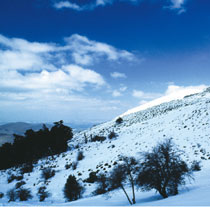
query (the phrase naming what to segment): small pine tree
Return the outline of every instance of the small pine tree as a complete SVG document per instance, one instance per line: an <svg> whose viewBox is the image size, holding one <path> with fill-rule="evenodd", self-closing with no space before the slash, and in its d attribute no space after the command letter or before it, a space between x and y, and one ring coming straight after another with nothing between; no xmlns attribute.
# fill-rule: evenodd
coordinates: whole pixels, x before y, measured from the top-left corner
<svg viewBox="0 0 210 207"><path fill-rule="evenodd" d="M37 194L38 198L39 196L39 201L41 202L45 200L46 198L50 196L50 192L49 194L46 190L46 188L47 187L43 186L39 188Z"/></svg>
<svg viewBox="0 0 210 207"><path fill-rule="evenodd" d="M32 198L31 191L29 189L21 188L17 191L17 197L18 197L20 201L27 201L27 200Z"/></svg>
<svg viewBox="0 0 210 207"><path fill-rule="evenodd" d="M46 179L45 180L45 181L54 176L55 174L55 170L53 170L50 168L45 168L47 169L43 169L42 172L42 178Z"/></svg>
<svg viewBox="0 0 210 207"><path fill-rule="evenodd" d="M79 151L77 155L77 161L80 161L85 158L84 157L83 151Z"/></svg>
<svg viewBox="0 0 210 207"><path fill-rule="evenodd" d="M10 189L12 190L7 191L6 196L8 197L9 201L7 202L15 201L17 198L17 191L16 193L15 189Z"/></svg>
<svg viewBox="0 0 210 207"><path fill-rule="evenodd" d="M84 189L77 180L75 176L71 175L69 175L69 176L66 183L64 187L64 195L68 202L69 201L73 201L78 199L81 198L82 194L84 191Z"/></svg>

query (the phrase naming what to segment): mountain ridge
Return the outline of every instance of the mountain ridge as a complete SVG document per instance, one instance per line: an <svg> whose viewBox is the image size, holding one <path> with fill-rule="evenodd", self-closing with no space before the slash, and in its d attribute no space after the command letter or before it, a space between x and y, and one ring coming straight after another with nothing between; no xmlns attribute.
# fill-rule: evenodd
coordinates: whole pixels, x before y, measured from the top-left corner
<svg viewBox="0 0 210 207"><path fill-rule="evenodd" d="M50 205L52 201L58 205L65 205L63 195L63 188L69 173L74 175L87 187L83 199L67 204L76 205L84 205L85 202L89 202L96 201L95 205L113 205L115 200L114 195L108 202L101 196L92 197L92 193L97 185L93 184L88 184L82 181L88 178L90 172L108 173L115 165L119 160L120 155L139 157L139 152L150 151L156 144L163 141L168 138L172 139L179 149L186 153L181 157L189 164L195 160L201 162L202 170L195 175L197 183L187 183L187 187L191 190L185 192L184 188L179 189L185 193L165 199L160 201L160 197L156 196L154 191L147 193L138 193L139 197L144 197L146 201L137 203L139 205L144 205L151 204L153 198L153 204L168 205L172 205L178 201L180 205L192 205L194 201L201 205L208 205L210 201L209 197L205 198L206 192L209 188L210 182L207 178L207 172L210 171L210 127L210 90L208 87L204 92L192 95L179 100L175 100L137 112L122 117L123 119L122 123L117 123L115 119L75 134L72 140L69 141L69 151L60 154L56 156L44 158L40 160L35 164L33 172L29 175L25 174L24 179L26 182L26 187L31 189L34 197L32 201L28 201L29 204L40 205ZM40 177L42 166L54 169L56 173L54 177L50 179L47 185L47 190L51 193L51 197L46 199L46 202L40 203L38 202L36 194L38 187L44 185L44 180ZM8 184L7 179L8 173L12 174L12 169L9 169L4 172L1 172L0 191L5 192L14 187L15 182ZM127 205L127 201L120 197L120 193L116 192L117 198L120 198L115 205ZM103 136L107 139L102 142L92 142L92 137L97 136ZM78 162L76 169L66 169L66 166L74 162ZM82 151L84 155L84 159L77 161L78 151ZM200 203L194 198L190 200L188 197L197 195L195 194L200 194ZM117 135L117 138L109 139L109 134L114 131ZM7 205L7 199L3 198L0 202ZM188 198L187 202L182 201L184 197ZM194 188L198 189L193 191Z"/></svg>

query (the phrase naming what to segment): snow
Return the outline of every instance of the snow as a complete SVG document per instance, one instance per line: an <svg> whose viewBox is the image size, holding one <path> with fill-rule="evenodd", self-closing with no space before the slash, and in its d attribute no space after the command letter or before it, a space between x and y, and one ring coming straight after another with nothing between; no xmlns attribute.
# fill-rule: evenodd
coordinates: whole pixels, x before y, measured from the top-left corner
<svg viewBox="0 0 210 207"><path fill-rule="evenodd" d="M147 102L139 106L129 110L120 116L123 116L140 111L150 108L154 106L160 105L160 104L172 101L172 100L176 100L183 99L185 96L193 94L200 93L206 89L206 87L207 86L203 85L196 87L190 86L192 87L183 87L172 85L170 85L164 96L161 97L157 99L153 100L149 102Z"/></svg>
<svg viewBox="0 0 210 207"><path fill-rule="evenodd" d="M26 183L25 188L30 188L33 195L33 199L26 202L12 202L8 203L8 199L5 195L0 201L0 206L39 206L64 206L68 205L81 206L125 206L129 205L124 194L120 190L107 195L93 196L92 193L95 189L95 184L83 183L83 180L86 179L91 171L97 171L107 173L113 168L114 162L118 160L119 155L139 156L139 152L143 152L149 150L158 143L168 138L172 138L174 143L184 152L183 157L189 164L194 160L201 161L202 170L194 174L194 181L189 182L180 189L180 194L163 200L155 191L145 192L137 191L137 206L206 206L210 205L210 180L209 176L210 168L210 94L207 89L206 91L183 98L184 99L175 100L132 113L123 116L123 123L117 124L115 120L96 126L84 131L77 133L69 143L70 148L79 144L79 149L72 149L57 156L45 158L41 160L36 164L32 173L23 175ZM74 174L85 186L86 190L82 199L72 202L65 202L63 195L63 188L67 179L70 174ZM18 174L18 169L9 169L5 171L0 171L0 192L5 193L14 187L17 181L7 184L7 178L9 173ZM41 176L41 167L52 167L57 173L46 184ZM48 191L51 193L51 197L47 198L45 202L39 202L36 194L39 187L46 186ZM109 137L107 136L112 130L119 136L111 140L107 138L103 143L97 142L90 142L91 136L98 135ZM66 169L65 165L76 161L77 154L79 150L83 151L85 158L78 162L77 170ZM88 143L85 143L85 136L89 139ZM127 187L128 193L131 193L129 187Z"/></svg>

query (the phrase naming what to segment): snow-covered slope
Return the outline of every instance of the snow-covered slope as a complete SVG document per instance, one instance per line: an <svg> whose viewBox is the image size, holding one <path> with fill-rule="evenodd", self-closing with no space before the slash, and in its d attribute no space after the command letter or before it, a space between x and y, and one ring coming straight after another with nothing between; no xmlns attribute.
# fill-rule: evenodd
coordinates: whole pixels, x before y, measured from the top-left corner
<svg viewBox="0 0 210 207"><path fill-rule="evenodd" d="M175 205L210 205L210 181L209 177L210 167L210 90L208 87L204 92L188 96L179 100L175 100L123 116L123 123L117 124L115 120L96 126L81 132L74 135L74 137L69 143L70 150L59 155L40 160L35 166L32 173L24 175L25 188L30 188L33 194L33 200L22 203L7 203L8 200L5 195L0 201L2 205L62 205L129 205L121 192L116 192L108 201L106 196L98 196L92 197L92 193L95 188L95 184L83 183L86 189L83 199L66 204L63 195L63 188L67 178L71 174L75 175L81 182L88 177L89 173L93 171L108 173L118 161L119 155L139 156L139 152L148 151L159 142L168 138L172 138L174 143L185 152L183 159L190 163L194 160L202 161L202 170L195 173L195 181L182 188L179 195L163 199L153 191L145 193L139 191L137 197L137 205ZM14 187L17 181L8 184L7 181L8 174L14 173L12 169L0 172L0 192L6 193L10 189ZM37 189L41 186L46 186L51 195L46 201L39 203L36 195ZM41 169L44 167L50 167L56 170L56 174L46 184L41 177ZM66 169L65 165L76 161L78 151L83 151L85 158L78 162L76 170L72 170L72 168ZM95 135L99 135L107 137L104 142L90 142L91 138ZM118 134L117 138L109 140L108 135L113 131ZM18 168L15 173L18 174Z"/></svg>

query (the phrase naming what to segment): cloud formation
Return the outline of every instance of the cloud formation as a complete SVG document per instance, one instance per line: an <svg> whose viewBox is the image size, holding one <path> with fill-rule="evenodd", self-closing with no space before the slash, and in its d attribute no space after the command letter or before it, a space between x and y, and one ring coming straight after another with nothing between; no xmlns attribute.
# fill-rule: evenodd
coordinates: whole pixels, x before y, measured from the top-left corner
<svg viewBox="0 0 210 207"><path fill-rule="evenodd" d="M171 9L171 10L175 10L179 13L178 14L184 13L186 10L184 7L185 2L186 4L186 0L171 0L171 5L169 7L165 7Z"/></svg>
<svg viewBox="0 0 210 207"><path fill-rule="evenodd" d="M65 38L66 46L62 49L72 51L72 57L75 62L75 63L83 65L91 65L98 60L102 58L104 58L110 61L115 61L122 60L133 61L135 58L133 54L125 50L121 50L117 49L112 46L105 43L98 42L91 40L90 41L87 37L76 34L73 35L67 38Z"/></svg>
<svg viewBox="0 0 210 207"><path fill-rule="evenodd" d="M112 91L112 96L114 97L118 97L123 96L123 91L124 93L127 89L127 87L123 85L121 85L121 86L117 91L116 89Z"/></svg>
<svg viewBox="0 0 210 207"><path fill-rule="evenodd" d="M127 78L127 76L123 73L117 72L113 72L109 74L111 75L110 76L115 79L120 78Z"/></svg>
<svg viewBox="0 0 210 207"><path fill-rule="evenodd" d="M85 4L81 5L73 3L70 1L65 0L64 2L63 0L55 3L53 4L54 8L59 9L64 9L64 8L76 10L77 11L92 10L98 7L105 6L109 4L113 4L113 3L122 1L126 1L129 3L135 4L137 5L143 1L147 1L145 0L94 0L90 3ZM164 3L163 7L178 11L178 14L180 14L186 11L184 7L182 6L185 4L186 0L165 0L165 5ZM160 1L161 0L157 0L153 2ZM170 5L166 5L168 4L169 1L170 3Z"/></svg>
<svg viewBox="0 0 210 207"><path fill-rule="evenodd" d="M6 112L16 108L19 103L20 111L24 108L38 108L46 106L54 110L61 104L63 109L68 105L74 108L82 106L88 110L95 110L98 103L103 110L109 110L113 107L110 101L104 102L88 92L92 90L96 91L100 90L108 85L103 76L98 72L90 68L94 63L106 61L131 61L135 58L133 54L127 51L118 49L108 44L90 40L87 37L76 34L64 39L64 44L48 43L30 42L24 39L18 38L10 38L0 35L0 70L1 74L0 89L0 108ZM87 95L90 94L92 98Z"/></svg>

